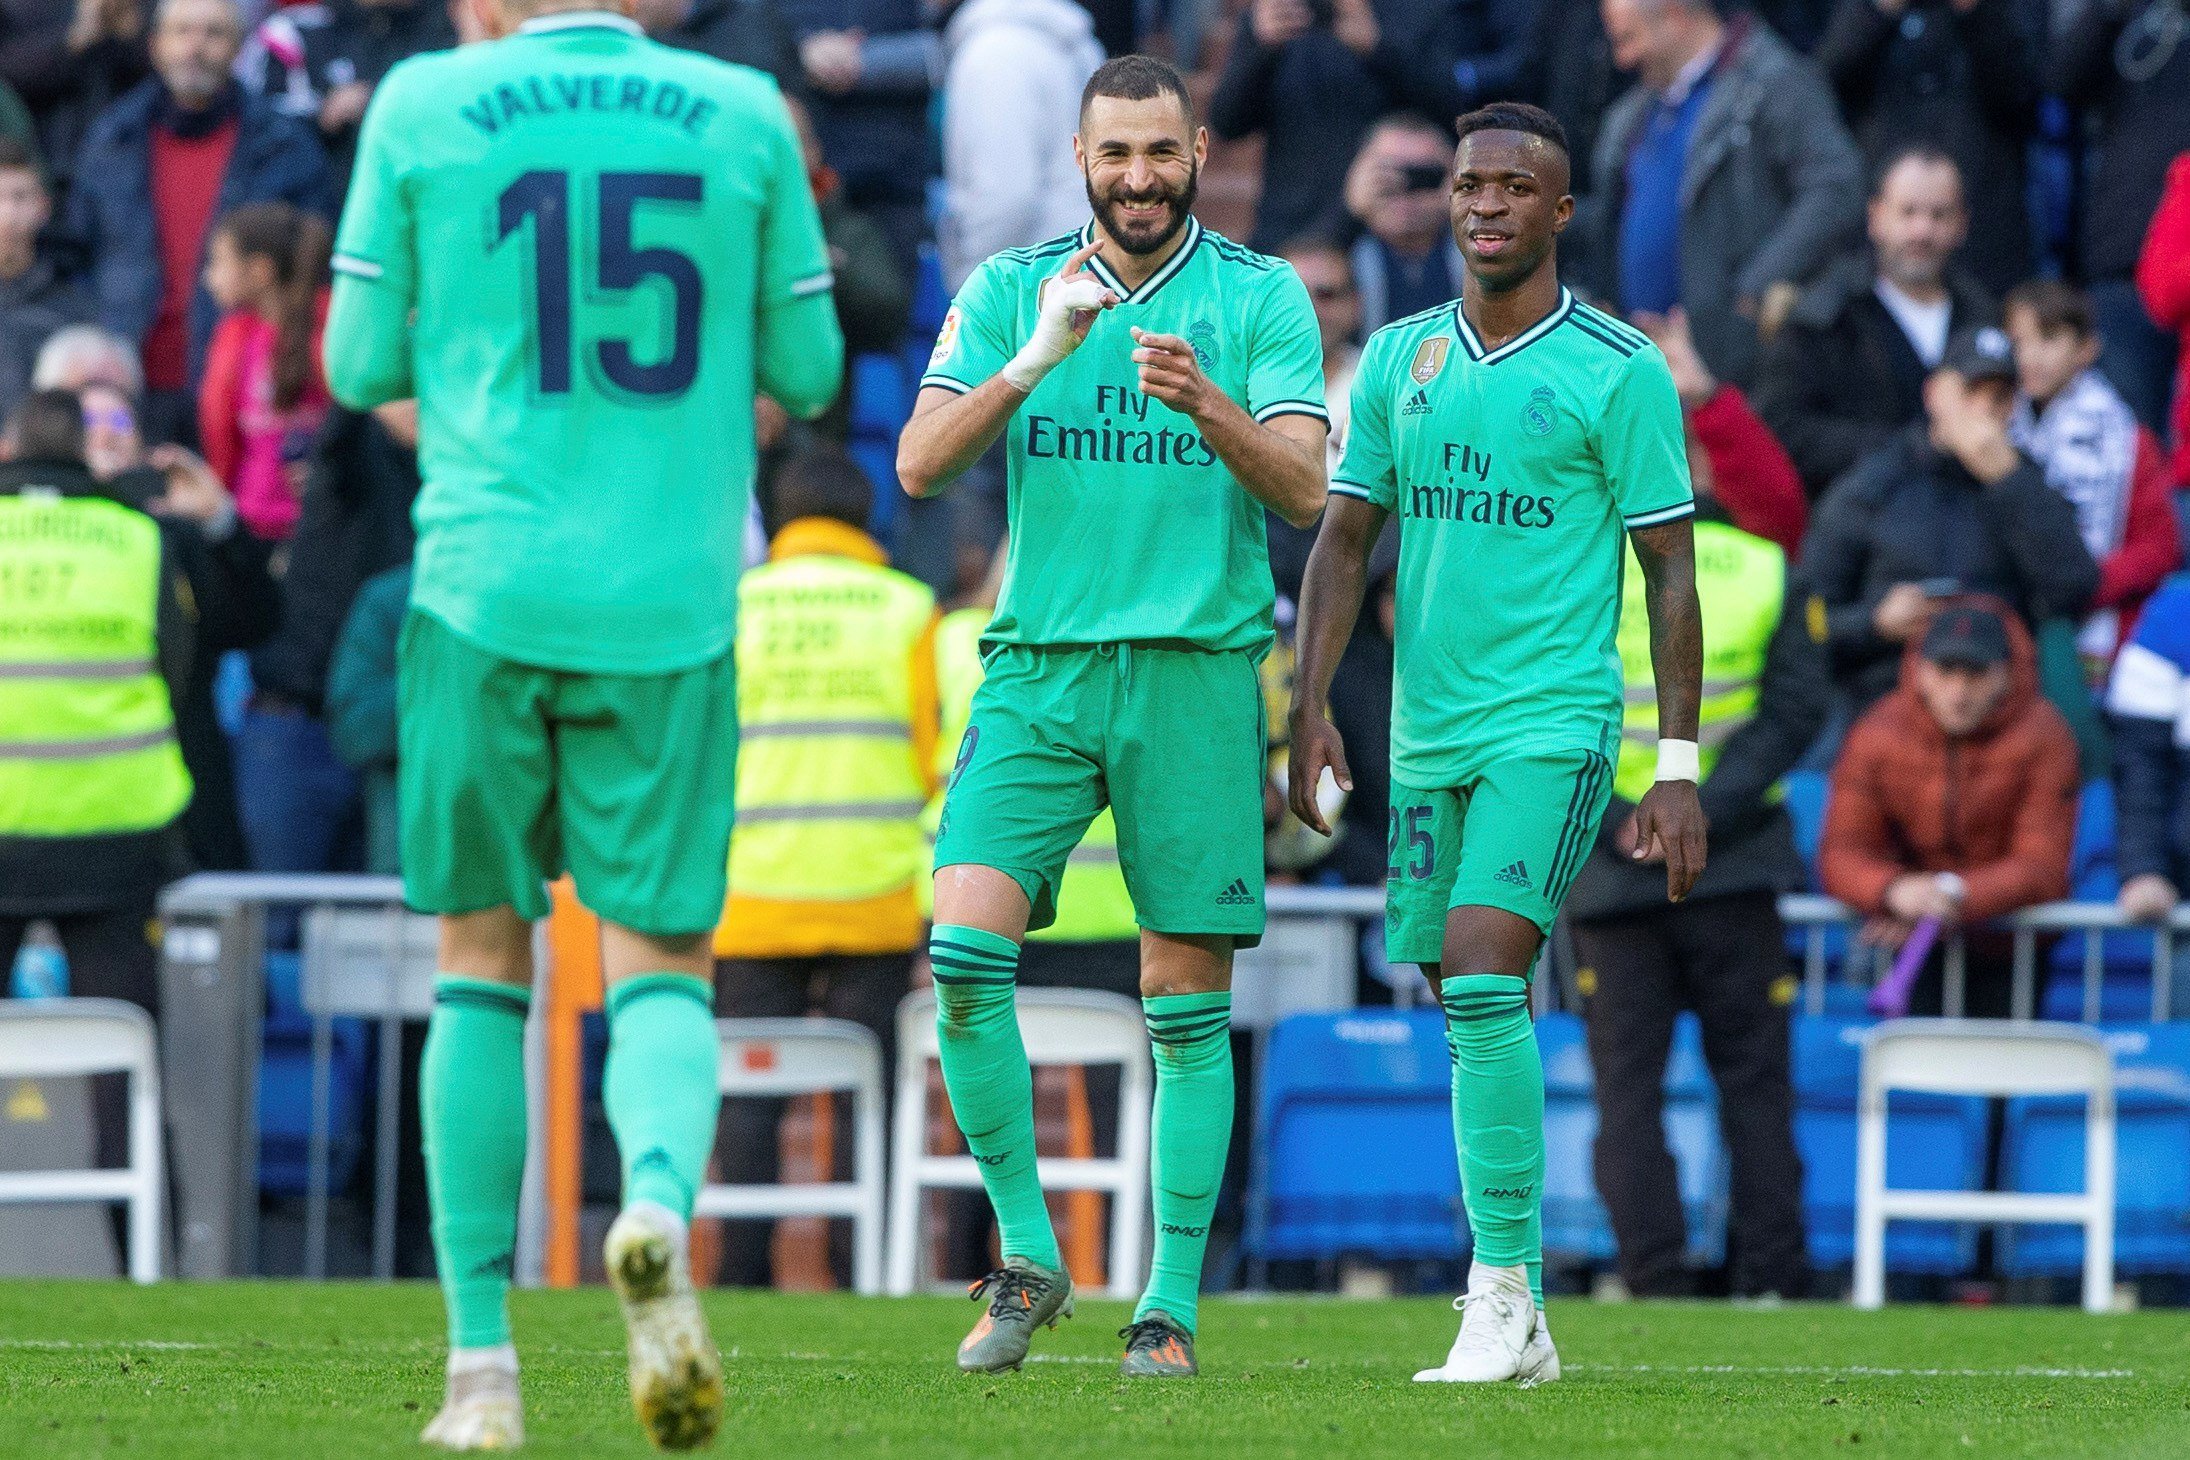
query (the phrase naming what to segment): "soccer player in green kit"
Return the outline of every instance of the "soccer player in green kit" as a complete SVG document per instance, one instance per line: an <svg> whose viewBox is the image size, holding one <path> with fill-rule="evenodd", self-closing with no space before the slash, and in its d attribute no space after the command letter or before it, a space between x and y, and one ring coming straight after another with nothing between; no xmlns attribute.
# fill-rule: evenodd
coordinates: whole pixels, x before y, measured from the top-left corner
<svg viewBox="0 0 2190 1460"><path fill-rule="evenodd" d="M1075 145L1095 216L1080 232L990 258L969 277L946 318L897 462L906 490L924 497L960 474L1001 435L1008 445L1010 544L1000 602L983 640L987 674L974 701L938 829L932 953L943 1069L952 1105L997 1213L1004 1263L974 1288L987 1307L957 1354L967 1372L1019 1368L1034 1330L1069 1313L1071 1292L1036 1173L1031 1080L1014 1013L1014 974L1024 933L1048 923L1067 858L1102 805L1114 808L1121 865L1142 931L1142 994L1158 1072L1151 1157L1157 1234L1150 1283L1123 1337L1127 1375L1191 1375L1200 1270L1231 1131L1230 979L1233 948L1262 932L1263 723L1256 665L1273 638L1264 507L1299 525L1313 520L1325 497L1320 341L1307 293L1291 268L1206 231L1190 214L1206 143L1178 74L1161 61L1129 55L1107 62L1086 84Z"/></svg>
<svg viewBox="0 0 2190 1460"><path fill-rule="evenodd" d="M627 1318L633 1404L656 1445L685 1449L710 1440L722 1417L722 1372L686 1272L686 1228L720 1107L708 937L722 907L736 745L732 623L750 478L756 387L797 415L815 415L835 396L843 365L826 250L794 131L774 83L760 73L654 44L619 9L542 0L469 0L493 42L404 61L375 89L338 238L326 354L334 394L356 408L417 396L422 474L413 600L399 649L403 859L408 902L441 916L440 972L420 1081L435 1246L451 1332L446 1403L423 1437L451 1450L513 1449L523 1432L506 1303L526 1138L522 1032L532 981L530 923L549 909L543 883L566 867L602 923L610 1042L603 1097L624 1163L624 1208L606 1236L606 1266Z"/></svg>
<svg viewBox="0 0 2190 1460"><path fill-rule="evenodd" d="M1345 752L1324 699L1358 613L1369 551L1389 514L1401 515L1387 909L1388 956L1422 965L1445 1010L1463 1194L1476 1246L1458 1336L1443 1366L1416 1374L1417 1381L1539 1383L1558 1378L1558 1358L1542 1314L1543 1080L1529 1010L1529 972L1604 814L1622 716L1622 677L1616 645L1625 531L1645 574L1662 743L1656 783L1640 800L1627 843L1633 856L1666 862L1669 898L1684 898L1705 861L1705 821L1697 796L1701 642L1690 525L1693 508L1680 406L1663 356L1641 333L1574 300L1557 280L1555 240L1572 215L1568 155L1560 124L1536 107L1502 103L1460 117L1450 210L1466 269L1462 300L1383 327L1367 343L1353 388L1349 438L1304 583L1290 757L1290 802L1304 822L1323 829L1315 791L1327 769L1348 786Z"/></svg>

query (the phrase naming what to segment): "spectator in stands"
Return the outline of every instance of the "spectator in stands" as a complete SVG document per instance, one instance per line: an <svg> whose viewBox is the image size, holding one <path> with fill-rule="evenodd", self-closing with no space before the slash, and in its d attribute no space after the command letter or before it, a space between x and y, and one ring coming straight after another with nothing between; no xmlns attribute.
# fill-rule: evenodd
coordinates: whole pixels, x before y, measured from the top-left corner
<svg viewBox="0 0 2190 1460"><path fill-rule="evenodd" d="M2190 150L2172 164L2163 198L2154 214L2137 266L2136 282L2141 299L2154 322L2177 332L2179 349L2171 422L2174 446L2173 475L2177 485L2190 488Z"/></svg>
<svg viewBox="0 0 2190 1460"><path fill-rule="evenodd" d="M247 528L266 539L286 539L295 528L309 449L332 405L319 362L326 310L330 233L325 222L285 203L250 204L216 223L208 248L204 285L223 314L212 338L197 396L199 432L205 457L230 487Z"/></svg>
<svg viewBox="0 0 2190 1460"><path fill-rule="evenodd" d="M1778 440L1751 407L1742 390L1713 376L1696 348L1685 312L1677 307L1666 315L1640 314L1629 320L1653 339L1663 352L1683 407L1690 473L1696 494L1718 504L1736 529L1772 542L1789 555L1799 552L1809 508L1795 466Z"/></svg>
<svg viewBox="0 0 2190 1460"><path fill-rule="evenodd" d="M250 36L236 67L247 90L270 101L280 112L316 128L339 186L345 184L352 166L358 128L374 88L392 66L413 54L452 47L457 40L446 0L325 0L273 10Z"/></svg>
<svg viewBox="0 0 2190 1460"><path fill-rule="evenodd" d="M1831 698L1828 668L1797 601L1789 601L1786 553L1730 522L1706 472L1697 474L1696 569L1705 648L1701 798L1711 826L1712 857L1686 901L1667 904L1662 859L1638 864L1634 810L1655 772L1657 707L1641 572L1631 563L1617 640L1626 686L1625 722L1609 807L1569 897L1600 1122L1594 1153L1596 1187L1611 1214L1621 1278L1635 1296L1683 1296L1694 1292L1694 1275L1685 1268L1686 1223L1662 1123L1662 1093L1675 1016L1689 1008L1700 1018L1731 1162L1734 1296L1802 1296L1808 1279L1801 1209L1801 1165L1793 1139L1789 1019L1794 989L1776 897L1807 885L1789 815L1772 791L1823 730Z"/></svg>
<svg viewBox="0 0 2190 1460"><path fill-rule="evenodd" d="M2118 904L2125 915L2138 922L2159 922L2176 910L2190 865L2190 719L2190 578L2168 582L2153 596L2113 666L2107 699L2113 736L2116 803L2115 863L2120 879Z"/></svg>
<svg viewBox="0 0 2190 1460"><path fill-rule="evenodd" d="M774 0L635 0L632 14L650 36L662 43L768 72L788 94L798 94L805 82L792 36Z"/></svg>
<svg viewBox="0 0 2190 1460"><path fill-rule="evenodd" d="M1707 0L1604 0L1603 12L1615 62L1641 80L1605 117L1594 160L1589 215L1576 241L1587 271L1624 312L1664 313L1678 303L1687 310L1702 357L1718 377L1746 387L1755 376L1759 326L1787 292L1813 276L1841 245L1860 212L1860 163L1822 76L1760 22L1746 15L1722 22Z"/></svg>
<svg viewBox="0 0 2190 1460"><path fill-rule="evenodd" d="M1320 7L1311 0L1249 0L1209 105L1209 127L1222 140L1263 137L1262 173L1252 245L1265 251L1331 222L1332 201L1342 195L1350 168L1373 123L1396 108L1412 106L1427 111L1439 104L1438 96L1419 94L1416 57L1450 5L1442 0L1332 0Z"/></svg>
<svg viewBox="0 0 2190 1460"><path fill-rule="evenodd" d="M932 790L937 717L935 602L926 586L888 567L886 553L866 532L874 497L868 480L841 448L825 447L796 457L778 474L769 562L747 572L739 587L737 827L730 847L730 893L715 943L718 1012L725 1017L793 1017L815 1012L860 1023L881 1040L889 1068L897 1005L907 991L923 929L916 884L925 867L919 815ZM777 1174L778 1129L786 1101L732 1101L722 1120L717 1146L721 1168L741 1181L771 1182ZM723 1279L739 1285L769 1285L771 1222L732 1222L724 1231Z"/></svg>
<svg viewBox="0 0 2190 1460"><path fill-rule="evenodd" d="M28 392L37 353L57 330L92 318L93 302L74 282L66 278L54 253L42 236L51 216L51 198L35 155L15 138L0 137L0 417L11 411Z"/></svg>
<svg viewBox="0 0 2190 1460"><path fill-rule="evenodd" d="M1538 0L1536 23L1519 92L1537 101L1559 120L1567 136L1572 155L1578 162L1569 186L1577 198L1587 196L1593 182L1589 160L1594 157L1603 120L1612 103L1629 88L1633 78L1617 68L1604 26L1601 0Z"/></svg>
<svg viewBox="0 0 2190 1460"><path fill-rule="evenodd" d="M2078 635L2078 646L2097 683L2101 683L2128 626L2133 625L2146 599L2183 560L2168 471L2157 441L2136 419L2111 383L2094 366L2101 348L2089 299L2060 280L2025 283L2007 296L2004 324L2014 347L2020 388L2009 430L2017 448L2037 463L2051 485L2073 505L2085 545L2100 565L2099 585Z"/></svg>
<svg viewBox="0 0 2190 1460"><path fill-rule="evenodd" d="M802 69L825 154L842 179L849 203L874 217L891 241L904 271L912 272L926 227L924 136L938 38L923 25L920 0L784 0L780 10L796 39Z"/></svg>
<svg viewBox="0 0 2190 1460"><path fill-rule="evenodd" d="M2031 273L2031 224L2025 192L2024 154L2036 122L2039 89L2037 46L2045 21L2023 0L1841 0L1814 54L1840 100L1841 108L1868 160L1877 166L1914 142L1946 152L1958 165L1973 228L1960 262L1995 298Z"/></svg>
<svg viewBox="0 0 2190 1460"><path fill-rule="evenodd" d="M1823 889L1869 919L1864 937L1887 948L1900 948L1917 924L1935 918L1946 930L1968 926L1965 1012L1976 1017L2007 1017L2011 1006L2012 948L2006 935L1973 930L1976 925L2067 894L2079 780L2076 743L2068 725L2038 691L2033 641L2008 605L1987 596L1958 597L1941 610L1903 655L1900 686L1855 723L1834 770L1818 865ZM1941 1012L1945 936L1913 990L1912 1012Z"/></svg>
<svg viewBox="0 0 2190 1460"><path fill-rule="evenodd" d="M31 387L38 390L57 389L76 391L92 384L105 384L134 400L142 394L143 378L139 354L128 342L96 324L67 326L53 335L37 353Z"/></svg>
<svg viewBox="0 0 2190 1460"><path fill-rule="evenodd" d="M1379 121L1369 133L1345 180L1344 198L1348 213L1361 232L1349 252L1364 336L1390 322L1457 299L1463 270L1451 216L1453 141L1449 131L1424 117L1402 113Z"/></svg>
<svg viewBox="0 0 2190 1460"><path fill-rule="evenodd" d="M1921 638L1945 598L1971 592L1994 594L2027 622L2082 618L2099 586L2099 572L2078 531L2074 509L2015 447L2008 431L2016 377L2012 348L2002 331L1988 327L1957 337L1923 387L1925 417L1868 454L1824 497L1805 541L1801 571L1826 628L1836 680L1859 712L1888 693L1903 676L1906 645Z"/></svg>
<svg viewBox="0 0 2190 1460"><path fill-rule="evenodd" d="M400 874L398 781L397 648L401 625L408 611L412 570L407 562L372 577L358 591L343 626L328 670L325 703L329 736L336 753L360 778L365 824L364 871L382 876Z"/></svg>
<svg viewBox="0 0 2190 1460"><path fill-rule="evenodd" d="M39 144L58 196L65 196L78 151L94 119L118 97L144 79L149 67L146 43L149 0L0 0L0 78L27 104L36 125Z"/></svg>
<svg viewBox="0 0 2190 1460"><path fill-rule="evenodd" d="M2104 347L2099 363L2146 426L2163 430L2176 343L2143 311L2133 281L2140 245L2160 199L2171 162L2190 147L2190 46L2182 0L2086 0L2054 42L2045 90L2097 118L2097 161L2084 207L2079 272L2091 294Z"/></svg>
<svg viewBox="0 0 2190 1460"><path fill-rule="evenodd" d="M1757 407L1787 446L1813 499L1863 457L1922 414L1923 383L1956 331L1997 323L1995 298L1951 263L1967 234L1968 221L1958 167L1948 155L1925 144L1914 144L1888 158L1879 171L1865 215L1869 246L1841 256L1799 297L1765 351L1756 391Z"/></svg>
<svg viewBox="0 0 2190 1460"><path fill-rule="evenodd" d="M950 11L944 30L945 60L942 127L945 200L938 238L945 287L953 293L979 263L1003 249L1027 246L1075 230L1088 213L1085 177L1073 157L1081 91L1104 57L1087 12L1071 0L965 0Z"/></svg>
<svg viewBox="0 0 2190 1460"><path fill-rule="evenodd" d="M325 156L311 128L280 114L264 99L248 97L230 73L241 43L241 19L235 0L164 0L155 17L152 45L156 75L117 101L96 120L84 144L68 209L68 230L91 251L93 284L103 325L141 345L146 385L142 414L148 439L167 442L191 436L195 403L189 388L200 373L214 321L214 304L199 284L205 241L215 218L249 203L277 200L324 212L330 205Z"/></svg>
<svg viewBox="0 0 2190 1460"><path fill-rule="evenodd" d="M1342 454L1349 414L1351 387L1364 337L1361 302L1347 251L1323 237L1306 235L1283 246L1278 254L1292 264L1308 293L1318 324L1324 369L1325 400L1331 417L1326 464L1335 470ZM1283 521L1272 514L1270 520L1274 526ZM1312 532L1303 536L1312 542Z"/></svg>

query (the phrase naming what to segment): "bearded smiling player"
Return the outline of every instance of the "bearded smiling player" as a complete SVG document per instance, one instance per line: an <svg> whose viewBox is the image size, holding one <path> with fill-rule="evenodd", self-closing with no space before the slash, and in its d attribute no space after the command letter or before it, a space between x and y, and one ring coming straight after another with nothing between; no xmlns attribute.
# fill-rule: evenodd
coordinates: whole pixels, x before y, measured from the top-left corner
<svg viewBox="0 0 2190 1460"><path fill-rule="evenodd" d="M1121 865L1142 930L1142 994L1157 1070L1151 1169L1157 1232L1150 1283L1126 1331L1125 1374L1192 1375L1199 1274L1231 1132L1230 978L1233 949L1263 932L1261 695L1255 667L1272 640L1273 591L1265 545L1265 506L1299 526L1314 521L1326 495L1321 351L1310 299L1292 268L1206 231L1190 214L1206 142L1176 71L1143 55L1107 62L1086 85L1075 144L1095 217L1078 233L991 257L970 276L946 318L897 462L907 491L926 497L959 475L1001 435L1008 444L1010 547L1001 599L983 642L988 673L975 699L937 834L933 955L943 1069L951 1101L998 1217L1004 1263L974 1288L987 1309L957 1353L965 1371L1016 1370L1036 1329L1069 1314L1071 1292L1036 1173L1031 1079L1014 1012L1014 973L1025 932L1048 924L1066 859L1101 806L1114 808Z"/></svg>
<svg viewBox="0 0 2190 1460"><path fill-rule="evenodd" d="M1528 975L1606 808L1622 715L1622 676L1616 648L1625 530L1644 572L1661 741L1656 780L1620 837L1638 860L1664 860L1669 899L1683 899L1704 865L1706 824L1697 796L1701 642L1690 520L1693 511L1679 402L1663 356L1641 333L1576 301L1557 281L1556 238L1572 216L1567 145L1557 120L1530 105L1498 104L1459 118L1450 212L1466 268L1462 300L1386 326L1367 342L1352 391L1350 434L1304 583L1291 737L1290 801L1303 822L1324 828L1314 791L1327 767L1350 790L1343 745L1325 710L1329 682L1358 614L1369 552L1388 514L1402 514L1386 936L1391 959L1419 963L1445 1007L1463 1194L1476 1246L1458 1336L1443 1366L1416 1374L1417 1381L1541 1383L1559 1377L1558 1358L1542 1313L1543 1079L1529 1011Z"/></svg>

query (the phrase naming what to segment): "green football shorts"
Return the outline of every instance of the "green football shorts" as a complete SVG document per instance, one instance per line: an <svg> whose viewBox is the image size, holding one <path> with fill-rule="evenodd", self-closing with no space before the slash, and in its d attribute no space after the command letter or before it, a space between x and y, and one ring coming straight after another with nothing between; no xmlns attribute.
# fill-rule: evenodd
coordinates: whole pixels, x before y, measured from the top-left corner
<svg viewBox="0 0 2190 1460"><path fill-rule="evenodd" d="M1574 878L1589 853L1611 794L1612 767L1607 757L1587 749L1497 759L1457 786L1427 791L1392 782L1387 880L1387 956L1392 962L1439 963L1448 911L1459 906L1493 906L1533 922L1548 935Z"/></svg>
<svg viewBox="0 0 2190 1460"><path fill-rule="evenodd" d="M1055 895L1069 856L1102 806L1114 807L1120 866L1141 927L1164 934L1233 934L1241 947L1258 943L1264 927L1263 832L1264 703L1254 654L1145 643L1080 646L991 645L947 793L936 842L935 865L976 864L1000 870L1018 881L1032 905L1030 929L1044 928L1055 920Z"/></svg>
<svg viewBox="0 0 2190 1460"><path fill-rule="evenodd" d="M599 675L545 669L504 660L469 641L432 615L412 609L399 640L399 781L402 865L407 903L425 913L465 913L507 904L528 920L548 913L545 883L569 869L582 904L609 922L655 937L710 931L721 917L734 804L737 728L732 654L690 669L659 675Z"/></svg>

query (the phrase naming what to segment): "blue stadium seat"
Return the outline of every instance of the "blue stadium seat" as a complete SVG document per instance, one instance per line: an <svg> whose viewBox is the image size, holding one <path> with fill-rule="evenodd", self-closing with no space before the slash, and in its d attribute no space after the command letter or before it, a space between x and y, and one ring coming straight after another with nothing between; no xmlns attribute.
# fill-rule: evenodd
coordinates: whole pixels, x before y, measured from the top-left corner
<svg viewBox="0 0 2190 1460"><path fill-rule="evenodd" d="M1786 774L1780 783L1784 796L1784 803L1794 822L1796 846L1805 864L1811 871L1810 885L1813 890L1818 886L1815 872L1826 812L1830 781L1826 774L1818 771L1797 770Z"/></svg>
<svg viewBox="0 0 2190 1460"><path fill-rule="evenodd" d="M1793 1075L1796 1099L1795 1136L1804 1165L1804 1210L1812 1265L1828 1269L1850 1266L1853 1258L1858 1099L1862 1033L1871 1019L1799 1016L1793 1022ZM1903 1093L1892 1096L1887 1131L1887 1180L1891 1186L1959 1190L1982 1189L1987 1109L1983 1099ZM1896 1221L1886 1227L1886 1259L1888 1271L1958 1275L1970 1269L1975 1257L1975 1229L1944 1223Z"/></svg>
<svg viewBox="0 0 2190 1460"><path fill-rule="evenodd" d="M920 361L924 363L950 303L950 296L944 284L937 250L932 243L922 243L919 248L910 321L910 334L918 347Z"/></svg>
<svg viewBox="0 0 2190 1460"><path fill-rule="evenodd" d="M2113 789L2109 781L2102 779L2087 783L2082 792L2072 853L2070 899L2111 904L2119 892L2119 881L2115 858L2116 822ZM2151 1016L2150 979L2153 939L2150 933L2126 930L2101 935L2101 982L2099 1018L2112 1022L2135 1022ZM2071 933L2060 938L2051 953L2041 1012L2045 1018L2082 1020L2086 937Z"/></svg>
<svg viewBox="0 0 2190 1460"><path fill-rule="evenodd" d="M1299 1014L1281 1021L1271 1032L1264 1064L1260 1116L1265 1188L1260 1229L1249 1240L1265 1259L1313 1259L1357 1252L1381 1258L1457 1258L1468 1249L1450 1115L1450 1067L1440 1010Z"/></svg>
<svg viewBox="0 0 2190 1460"><path fill-rule="evenodd" d="M2103 1029L2116 1062L2117 1142L2116 1269L2124 1275L2190 1274L2190 1024L2122 1024ZM2085 1102L2071 1097L2009 1101L2002 1159L2002 1188L2020 1192L2072 1192L2084 1189ZM2012 1276L2063 1276L2081 1272L2085 1241L2081 1228L2036 1225L2007 1229L2001 1252L2001 1271Z"/></svg>
<svg viewBox="0 0 2190 1460"><path fill-rule="evenodd" d="M1607 1214L1594 1184L1593 1151L1598 1125L1593 1078L1582 1021L1572 1014L1549 1014L1537 1021L1537 1036L1545 1068L1547 1161L1543 1206L1545 1254L1591 1263L1609 1262L1617 1251ZM1718 1128L1716 1095L1702 1058L1699 1027L1691 1014L1678 1020L1667 1068L1664 1121L1668 1145L1675 1160L1689 1234L1689 1256L1698 1263L1715 1262L1724 1251L1726 1172Z"/></svg>
<svg viewBox="0 0 2190 1460"><path fill-rule="evenodd" d="M303 1012L299 993L300 955L292 950L267 953L267 1003L258 1076L259 1179L261 1192L281 1196L302 1196L307 1190L311 1112L311 1021ZM361 1021L342 1019L333 1021L329 1113L329 1189L340 1192L353 1177L364 1150L370 1033Z"/></svg>

